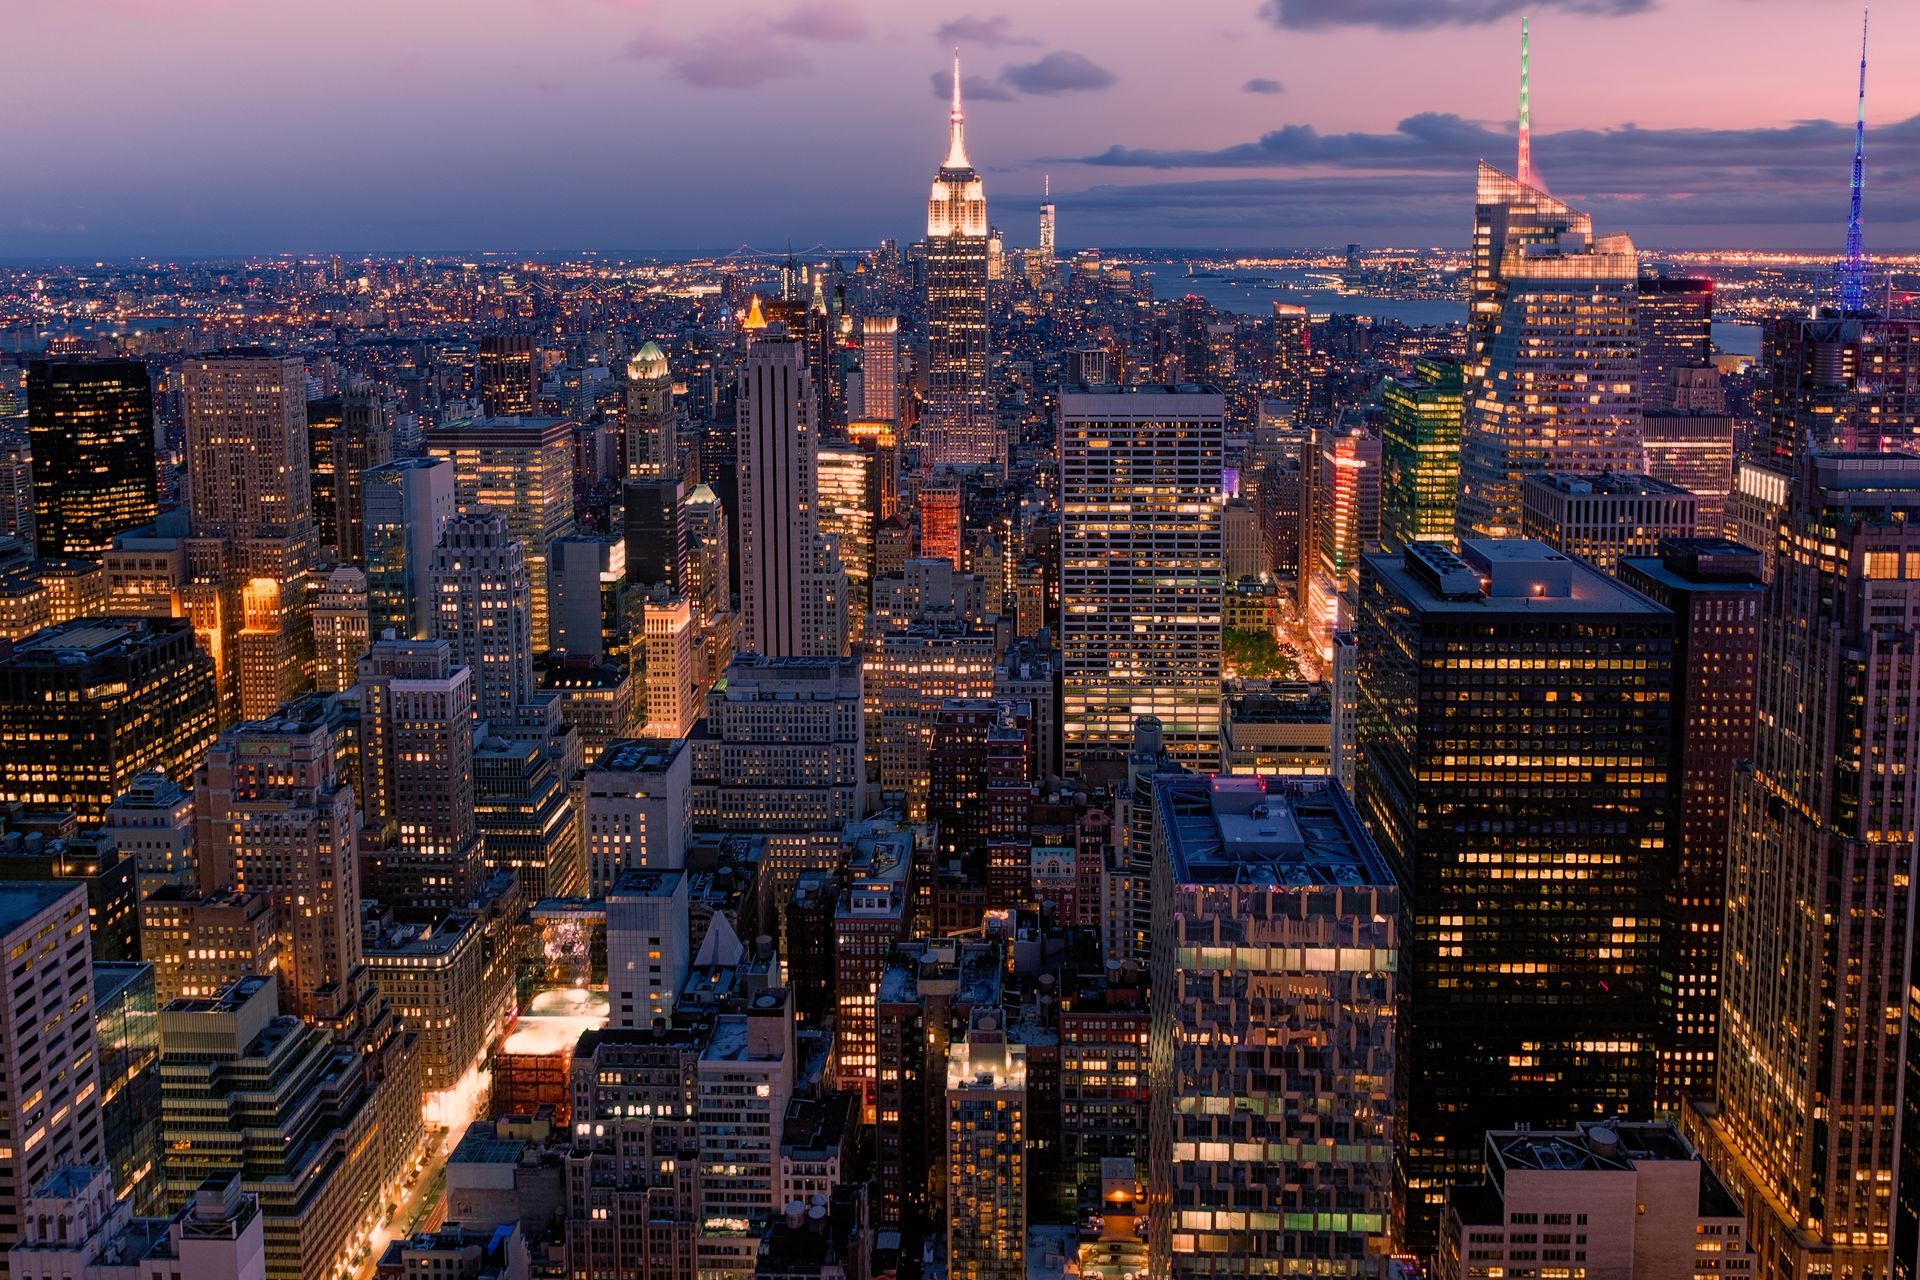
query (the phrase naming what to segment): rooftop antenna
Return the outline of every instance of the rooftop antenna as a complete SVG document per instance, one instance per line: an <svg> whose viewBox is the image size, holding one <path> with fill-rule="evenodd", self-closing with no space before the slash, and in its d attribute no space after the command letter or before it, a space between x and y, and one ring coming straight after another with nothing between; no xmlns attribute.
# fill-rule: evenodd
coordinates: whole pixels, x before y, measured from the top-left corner
<svg viewBox="0 0 1920 1280"><path fill-rule="evenodd" d="M1520 182L1530 186L1534 185L1531 161L1531 138L1529 76L1529 19L1523 15L1522 26L1520 93L1519 100L1517 177Z"/></svg>
<svg viewBox="0 0 1920 1280"><path fill-rule="evenodd" d="M964 144L964 114L962 102L962 86L959 49L954 50L952 77L952 96L950 114L950 133L949 152L943 167L951 169L964 169L970 167L966 156Z"/></svg>
<svg viewBox="0 0 1920 1280"><path fill-rule="evenodd" d="M1867 10L1863 9L1862 42L1859 76L1856 123L1856 144L1851 177L1850 204L1845 256L1840 271L1840 307L1843 314L1860 311L1864 307L1868 284L1869 266L1864 246L1861 221L1864 159L1864 98L1867 60Z"/></svg>

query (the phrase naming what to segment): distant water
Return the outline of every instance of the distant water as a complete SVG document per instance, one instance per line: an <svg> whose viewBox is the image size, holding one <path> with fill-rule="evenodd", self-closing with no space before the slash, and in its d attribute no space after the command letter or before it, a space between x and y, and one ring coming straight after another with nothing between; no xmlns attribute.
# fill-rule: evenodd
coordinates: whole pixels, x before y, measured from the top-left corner
<svg viewBox="0 0 1920 1280"><path fill-rule="evenodd" d="M1325 285L1326 274L1297 268L1226 271L1218 275L1188 276L1186 262L1168 261L1133 265L1134 271L1151 279L1157 299L1174 299L1190 293L1203 297L1219 311L1265 317L1274 301L1304 306L1314 316L1337 314L1367 316L1383 320L1396 319L1409 326L1441 326L1466 320L1466 302L1458 299L1394 299L1342 293ZM1714 343L1724 353L1758 357L1760 347L1759 326L1741 322L1715 322L1712 327Z"/></svg>
<svg viewBox="0 0 1920 1280"><path fill-rule="evenodd" d="M1156 298L1174 299L1190 293L1204 298L1219 311L1265 317L1274 301L1303 306L1313 315L1346 314L1398 320L1410 326L1440 326L1465 320L1466 304L1460 299L1400 299L1344 294L1325 286L1325 273L1311 273L1298 268L1231 271L1219 275L1187 276L1185 262L1135 264L1134 271L1151 279Z"/></svg>

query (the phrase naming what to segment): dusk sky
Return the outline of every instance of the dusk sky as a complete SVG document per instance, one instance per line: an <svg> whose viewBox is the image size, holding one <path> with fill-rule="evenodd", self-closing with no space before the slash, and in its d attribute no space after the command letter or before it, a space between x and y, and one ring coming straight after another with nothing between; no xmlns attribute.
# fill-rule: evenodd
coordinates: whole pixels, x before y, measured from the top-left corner
<svg viewBox="0 0 1920 1280"><path fill-rule="evenodd" d="M1512 163L1520 13L1532 16L1535 166L1550 188L1647 247L1839 247L1844 229L1860 14L1830 0L1084 0L950 6L911 0L327 0L15 0L7 24L0 257L399 250L701 251L916 238L946 125L937 82L956 43L967 66L969 151L986 178L990 215L1013 246L1032 243L1042 172L1051 172L1063 245L1278 246L1339 243L1463 245L1476 156ZM1873 12L1866 232L1871 250L1920 245L1920 3L1898 0Z"/></svg>

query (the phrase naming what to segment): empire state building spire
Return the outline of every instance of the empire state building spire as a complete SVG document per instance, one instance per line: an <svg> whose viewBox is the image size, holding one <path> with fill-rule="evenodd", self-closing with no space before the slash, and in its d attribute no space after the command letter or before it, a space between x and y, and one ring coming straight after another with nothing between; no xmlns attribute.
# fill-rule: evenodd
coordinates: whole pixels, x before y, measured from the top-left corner
<svg viewBox="0 0 1920 1280"><path fill-rule="evenodd" d="M965 151L964 138L964 121L959 54L957 48L953 60L949 150L942 167L951 170L965 170L971 167Z"/></svg>

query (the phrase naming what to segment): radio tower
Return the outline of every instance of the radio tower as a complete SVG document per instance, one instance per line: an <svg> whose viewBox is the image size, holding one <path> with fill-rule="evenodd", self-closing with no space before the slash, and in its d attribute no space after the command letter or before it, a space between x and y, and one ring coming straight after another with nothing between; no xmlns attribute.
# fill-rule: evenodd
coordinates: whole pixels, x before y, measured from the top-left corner
<svg viewBox="0 0 1920 1280"><path fill-rule="evenodd" d="M1517 178L1523 184L1530 186L1535 185L1531 164L1530 110L1529 89L1529 19L1522 17L1521 72L1519 104Z"/></svg>
<svg viewBox="0 0 1920 1280"><path fill-rule="evenodd" d="M1856 128L1856 143L1851 180L1850 207L1845 256L1840 271L1840 306L1843 314L1857 312L1864 309L1868 284L1869 265L1864 247L1861 221L1864 156L1864 101L1867 42L1867 12L1863 9L1862 49L1860 62Z"/></svg>

